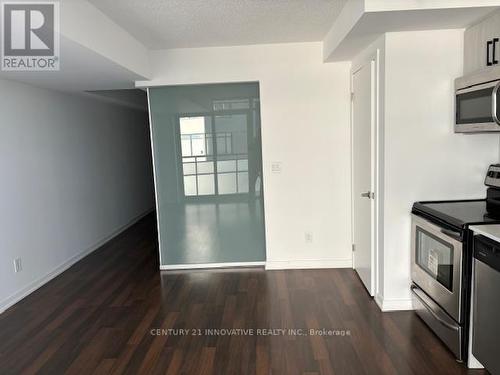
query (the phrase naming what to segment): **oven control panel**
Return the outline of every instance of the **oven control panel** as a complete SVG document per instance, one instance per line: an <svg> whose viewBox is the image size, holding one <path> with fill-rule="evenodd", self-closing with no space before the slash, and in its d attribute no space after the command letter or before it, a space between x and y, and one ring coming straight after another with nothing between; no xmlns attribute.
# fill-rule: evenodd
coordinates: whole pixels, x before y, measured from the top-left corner
<svg viewBox="0 0 500 375"><path fill-rule="evenodd" d="M491 187L500 188L500 164L493 164L489 166L487 174L485 180L485 185Z"/></svg>

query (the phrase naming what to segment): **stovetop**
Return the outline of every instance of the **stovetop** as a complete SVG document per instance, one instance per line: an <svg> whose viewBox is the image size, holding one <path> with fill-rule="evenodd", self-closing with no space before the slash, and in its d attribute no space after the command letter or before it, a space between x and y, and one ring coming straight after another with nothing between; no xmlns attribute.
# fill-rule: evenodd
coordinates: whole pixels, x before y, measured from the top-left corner
<svg viewBox="0 0 500 375"><path fill-rule="evenodd" d="M500 224L500 164L490 164L484 183L487 187L485 199L466 200L432 201L416 202L413 206L412 212L442 224L456 228L460 230L466 230L470 225L493 224Z"/></svg>
<svg viewBox="0 0 500 375"><path fill-rule="evenodd" d="M487 199L479 199L477 200L434 201L432 202L416 202L413 206L413 212L422 214L446 223L460 229L467 229L469 225L492 224L500 224L500 210L491 208L487 203Z"/></svg>

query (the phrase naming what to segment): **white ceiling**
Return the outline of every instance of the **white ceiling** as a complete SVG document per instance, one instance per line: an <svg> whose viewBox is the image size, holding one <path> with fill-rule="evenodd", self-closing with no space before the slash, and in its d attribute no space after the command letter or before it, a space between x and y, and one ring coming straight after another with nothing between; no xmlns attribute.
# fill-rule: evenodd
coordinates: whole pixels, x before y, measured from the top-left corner
<svg viewBox="0 0 500 375"><path fill-rule="evenodd" d="M146 46L151 49L183 48L293 42L321 41L346 2L346 0L119 0L88 0L95 6Z"/></svg>

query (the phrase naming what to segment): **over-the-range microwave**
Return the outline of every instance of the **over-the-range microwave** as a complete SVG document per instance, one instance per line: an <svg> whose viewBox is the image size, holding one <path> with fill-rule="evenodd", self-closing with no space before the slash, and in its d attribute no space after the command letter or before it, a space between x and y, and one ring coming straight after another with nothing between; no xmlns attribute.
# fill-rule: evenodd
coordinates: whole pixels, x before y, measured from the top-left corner
<svg viewBox="0 0 500 375"><path fill-rule="evenodd" d="M485 132L500 132L500 71L496 69L492 69L484 72L455 79L455 132L460 133Z"/></svg>

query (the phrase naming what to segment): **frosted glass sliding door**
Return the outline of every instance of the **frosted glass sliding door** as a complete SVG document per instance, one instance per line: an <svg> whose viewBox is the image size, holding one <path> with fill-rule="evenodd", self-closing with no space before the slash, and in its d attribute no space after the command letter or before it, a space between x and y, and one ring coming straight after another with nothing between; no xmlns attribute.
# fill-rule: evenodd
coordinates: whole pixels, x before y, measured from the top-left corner
<svg viewBox="0 0 500 375"><path fill-rule="evenodd" d="M260 107L258 83L179 86L150 88L149 91L158 211L160 246L160 259L163 265L265 261L265 249L260 126Z"/></svg>

